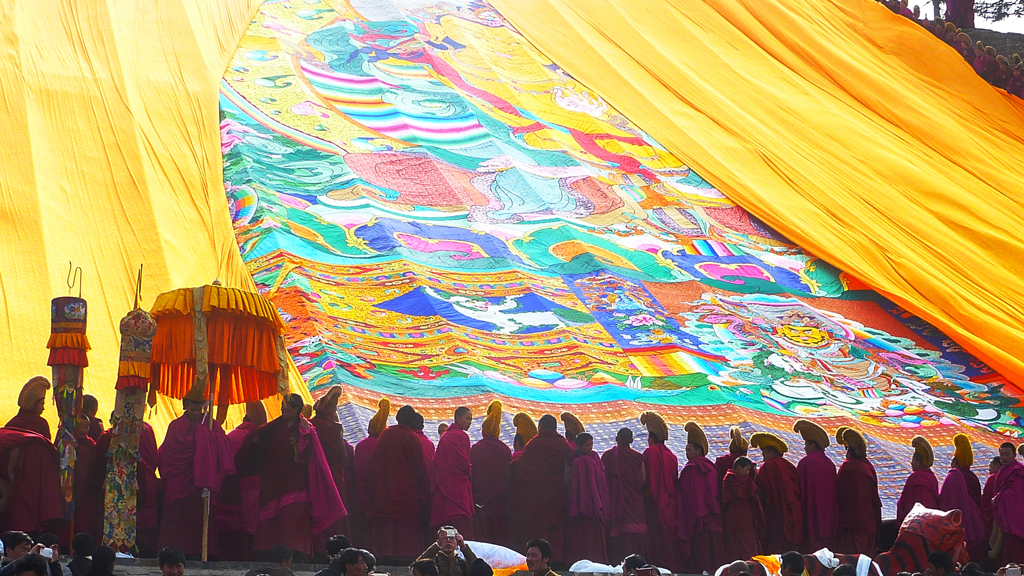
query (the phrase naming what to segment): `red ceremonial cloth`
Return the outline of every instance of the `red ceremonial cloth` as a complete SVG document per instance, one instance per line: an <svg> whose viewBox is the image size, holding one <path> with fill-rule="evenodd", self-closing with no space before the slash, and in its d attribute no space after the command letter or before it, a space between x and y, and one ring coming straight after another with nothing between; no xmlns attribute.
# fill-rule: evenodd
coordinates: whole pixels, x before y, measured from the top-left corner
<svg viewBox="0 0 1024 576"><path fill-rule="evenodd" d="M493 543L508 547L514 547L511 536L509 506L511 501L510 482L510 466L512 455L510 448L499 439L484 437L472 446L470 456L473 474L472 479L473 499L477 509L474 518L474 530L476 538L481 541Z"/></svg>
<svg viewBox="0 0 1024 576"><path fill-rule="evenodd" d="M542 538L548 541L554 549L553 562L564 561L564 534L566 519L566 488L564 482L564 469L566 457L573 450L565 439L555 431L543 430L527 443L518 459L513 463L513 486L514 502L513 513L517 530L517 541L525 542L532 538Z"/></svg>
<svg viewBox="0 0 1024 576"><path fill-rule="evenodd" d="M925 508L934 509L938 508L938 494L939 488L937 478L930 468L921 468L911 473L907 480L897 503L897 525L901 526L904 520L916 503L920 502Z"/></svg>
<svg viewBox="0 0 1024 576"><path fill-rule="evenodd" d="M170 422L164 441L158 451L158 465L164 488L164 505L160 523L158 547L174 547L186 554L200 554L202 550L203 508L202 489L209 489L212 495L217 493L225 476L234 473L234 453L219 423L213 420L213 429L208 428L208 422L201 420L193 421L184 415ZM215 516L210 521L208 544L209 553L214 556L219 555L219 536Z"/></svg>
<svg viewBox="0 0 1024 576"><path fill-rule="evenodd" d="M838 470L836 486L839 515L835 553L874 555L875 540L881 521L881 503L878 492L877 476L873 465L865 458L848 456Z"/></svg>
<svg viewBox="0 0 1024 576"><path fill-rule="evenodd" d="M762 463L761 469L756 479L756 484L759 490L764 513L765 535L762 542L764 552L768 554L780 554L797 549L802 540L803 530L803 515L801 499L801 488L799 474L796 467L783 457L776 457Z"/></svg>
<svg viewBox="0 0 1024 576"><path fill-rule="evenodd" d="M453 422L439 439L433 460L432 490L433 494L432 501L430 526L439 526L449 524L456 518L461 517L472 520L474 512L471 454L471 447L469 435ZM471 533L462 535L468 539L473 539L475 535Z"/></svg>
<svg viewBox="0 0 1024 576"><path fill-rule="evenodd" d="M420 436L407 425L393 425L383 431L371 458L369 477L370 481L368 506L364 511L370 530L367 546L376 553L386 557L415 558L424 550L424 531L426 523L426 510L429 505L430 491L428 468L424 459L425 450Z"/></svg>
<svg viewBox="0 0 1024 576"><path fill-rule="evenodd" d="M808 453L799 463L797 469L800 482L801 500L804 522L803 553L812 553L830 545L835 535L839 516L836 487L837 470L835 465L823 450Z"/></svg>
<svg viewBox="0 0 1024 576"><path fill-rule="evenodd" d="M948 511L956 509L960 509L962 513L961 525L965 528L965 539L968 543L978 541L984 538L985 532L981 516L981 510L970 494L962 471L957 468L951 468L944 480L938 498L939 508Z"/></svg>
<svg viewBox="0 0 1024 576"><path fill-rule="evenodd" d="M15 480L11 485L11 492L6 510L0 514L0 525L6 529L28 532L41 532L50 530L48 523L63 521L64 509L61 494L56 448L49 440L38 433L21 429L4 427L0 432L0 476L4 481L11 482L7 463L13 450L20 449L20 454L15 462L14 475Z"/></svg>
<svg viewBox="0 0 1024 576"><path fill-rule="evenodd" d="M730 559L748 559L761 554L762 549L758 536L764 531L765 523L762 506L758 496L757 486L748 474L737 474L730 469L723 478L722 487L723 517L723 532L726 550ZM765 474L761 474L758 479L759 483Z"/></svg>
<svg viewBox="0 0 1024 576"><path fill-rule="evenodd" d="M647 528L644 510L643 488L644 456L627 445L613 447L605 452L601 457L605 467L609 496L609 532L612 537L625 533L634 533L647 534Z"/></svg>
<svg viewBox="0 0 1024 576"><path fill-rule="evenodd" d="M281 416L248 435L235 459L240 476L260 475L259 521L254 541L254 550L267 550L277 544L284 544L293 550L312 556L312 536L321 532L347 514L327 465L315 428L301 416L294 424Z"/></svg>
<svg viewBox="0 0 1024 576"><path fill-rule="evenodd" d="M994 519L1000 527L1004 535L1008 534L1024 538L1024 465L1015 459L1008 464L1003 464L996 475L993 498L993 507Z"/></svg>
<svg viewBox="0 0 1024 576"><path fill-rule="evenodd" d="M722 522L719 503L719 488L717 484L717 468L706 456L700 456L688 461L680 473L676 493L685 496L677 499L679 520L677 533L679 537L682 556L689 559L685 561L686 566L699 572L705 571L712 572L720 564Z"/></svg>
<svg viewBox="0 0 1024 576"><path fill-rule="evenodd" d="M29 413L24 409L19 409L19 413L6 424L5 428L16 428L35 432L43 436L48 440L52 440L52 436L50 430L48 421L40 416Z"/></svg>

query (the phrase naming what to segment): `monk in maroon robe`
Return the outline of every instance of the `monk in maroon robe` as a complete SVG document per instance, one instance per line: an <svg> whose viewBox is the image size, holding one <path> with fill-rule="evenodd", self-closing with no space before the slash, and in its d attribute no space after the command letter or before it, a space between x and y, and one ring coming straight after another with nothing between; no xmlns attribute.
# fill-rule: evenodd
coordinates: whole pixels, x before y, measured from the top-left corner
<svg viewBox="0 0 1024 576"><path fill-rule="evenodd" d="M252 562L252 549L256 530L259 520L259 502L260 484L258 476L243 477L236 473L226 477L217 496L217 524L221 548L220 560ZM232 457L236 458L247 436L251 433L267 423L267 414L262 402L246 403L246 414L241 423L227 435Z"/></svg>
<svg viewBox="0 0 1024 576"><path fill-rule="evenodd" d="M381 435L371 459L369 475L370 486L368 507L364 511L369 530L368 548L380 555L405 559L416 559L425 547L425 532L429 518L430 488L428 470L420 437L412 428L418 414L408 405L402 407L396 414L397 424L386 429Z"/></svg>
<svg viewBox="0 0 1024 576"><path fill-rule="evenodd" d="M554 563L565 560L565 533L567 498L564 476L566 457L573 449L557 431L557 421L553 415L544 415L539 422L537 435L528 441L521 454L513 463L513 492L514 498L513 513L518 533L515 541L525 542L533 538L541 538L549 542L554 550Z"/></svg>
<svg viewBox="0 0 1024 576"><path fill-rule="evenodd" d="M656 565L670 570L674 573L681 573L683 569L682 560L679 552L678 531L678 515L676 487L678 476L678 460L674 453L664 444L668 437L669 430L665 422L655 411L645 411L639 419L648 429L648 447L643 454L647 479L645 494L645 513L651 545L651 553L647 560Z"/></svg>
<svg viewBox="0 0 1024 576"><path fill-rule="evenodd" d="M225 476L235 473L234 454L219 423L204 411L203 398L191 399L187 397L183 400L184 414L170 423L163 443L158 450L158 465L164 488L164 503L158 539L158 547L174 547L186 554L201 555L204 509L204 490L215 497ZM210 556L219 556L219 533L216 527L216 518L211 515L209 531L208 548Z"/></svg>
<svg viewBox="0 0 1024 576"><path fill-rule="evenodd" d="M993 510L994 526L1001 531L1002 539L998 565L1004 566L1010 563L1024 563L1024 466L1016 458L1015 446L1010 443L1003 443L999 450L1001 465L994 481Z"/></svg>
<svg viewBox="0 0 1024 576"><path fill-rule="evenodd" d="M616 445L605 452L601 457L606 471L609 497L609 562L615 565L631 554L637 554L645 558L650 558L650 549L644 504L644 486L646 479L643 455L632 448L633 434L629 428L621 428L616 435Z"/></svg>
<svg viewBox="0 0 1024 576"><path fill-rule="evenodd" d="M136 497L136 543L141 555L148 557L156 555L158 539L158 487L159 481L156 474L158 462L158 450L154 431L150 423L142 422L139 440L139 459L136 465L136 479L138 486ZM106 469L113 430L107 428L96 442L96 456L101 459L92 477L98 488L94 493L101 498L98 506L103 510L105 506L103 488L106 476Z"/></svg>
<svg viewBox="0 0 1024 576"><path fill-rule="evenodd" d="M74 472L74 496L75 500L74 517L74 532L86 532L95 536L102 534L102 528L104 511L103 500L103 484L94 482L94 477L100 472L96 469L101 466L105 467L105 459L99 455L96 443L89 435L90 421L84 413L79 419L76 431L76 464Z"/></svg>
<svg viewBox="0 0 1024 576"><path fill-rule="evenodd" d="M687 463L680 472L676 493L681 496L677 501L679 518L678 533L682 555L686 559L684 563L693 573L712 572L723 563L725 558L719 497L720 488L717 484L717 468L706 456L709 446L703 430L694 422L688 422L684 428L687 433L686 455Z"/></svg>
<svg viewBox="0 0 1024 576"><path fill-rule="evenodd" d="M862 435L852 428L840 427L835 438L847 447L847 457L838 470L836 485L838 499L839 517L834 551L838 553L873 555L876 547L875 542L881 522L881 503L878 491L877 475L873 466L866 457L867 444Z"/></svg>
<svg viewBox="0 0 1024 576"><path fill-rule="evenodd" d="M838 519L838 506L836 488L837 469L835 465L824 451L830 444L829 435L818 425L808 420L798 420L794 425L794 431L800 433L805 441L806 456L798 463L797 470L800 482L801 506L803 513L803 534L801 552L809 554L830 546L835 536Z"/></svg>
<svg viewBox="0 0 1024 576"><path fill-rule="evenodd" d="M741 428L734 426L730 428L730 438L729 453L716 458L715 462L718 478L718 485L721 486L721 483L727 473L733 469L733 465L736 459L740 457L744 457L748 455L749 442L743 438ZM750 468L750 474L753 479L756 479L757 467L755 465Z"/></svg>
<svg viewBox="0 0 1024 576"><path fill-rule="evenodd" d="M49 439L33 431L11 427L0 428L0 524L4 529L28 532L43 532L59 529L63 522L64 510L59 481L58 458L56 449Z"/></svg>
<svg viewBox="0 0 1024 576"><path fill-rule="evenodd" d="M760 536L766 528L757 486L748 473L754 464L747 458L741 455L735 460L733 469L727 472L722 483L723 521L723 530L726 554L728 558L739 559L748 559L762 553Z"/></svg>
<svg viewBox="0 0 1024 576"><path fill-rule="evenodd" d="M433 461L431 518L429 523L434 534L442 526L453 526L464 538L475 540L473 520L474 511L470 438L466 432L472 424L473 414L469 408L460 407L455 410L453 424L447 427L438 442Z"/></svg>
<svg viewBox="0 0 1024 576"><path fill-rule="evenodd" d="M989 463L989 474L984 485L982 496L981 514L985 531L986 555L987 557L989 548L988 543L992 535L994 523L994 516L993 499L995 492L995 479L1001 466L1001 460L999 456L995 456ZM987 562L981 564L988 569L993 569L994 559L989 558Z"/></svg>
<svg viewBox="0 0 1024 576"><path fill-rule="evenodd" d="M48 421L41 416L45 409L47 393L51 387L49 380L42 376L36 376L30 380L23 386L18 399L19 413L6 423L6 428L16 428L35 432L47 439L53 441Z"/></svg>
<svg viewBox="0 0 1024 576"><path fill-rule="evenodd" d="M342 386L334 386L314 404L315 416L309 421L316 430L325 458L336 488L344 503L345 501L347 479L345 473L348 466L349 455L344 442L344 430L338 416L338 401L343 391ZM347 516L314 536L314 551L318 557L326 558L326 544L328 539L335 534L349 534Z"/></svg>
<svg viewBox="0 0 1024 576"><path fill-rule="evenodd" d="M93 395L86 394L83 396L82 409L83 414L88 417L89 423L89 428L88 435L95 443L104 430L103 421L97 417L98 407L98 401Z"/></svg>
<svg viewBox="0 0 1024 576"><path fill-rule="evenodd" d="M937 478L931 469L934 459L932 448L926 439L921 436L915 436L912 442L915 449L911 464L913 471L907 480L897 503L897 524L901 525L916 503L920 503L927 508L934 509L938 508L938 494L939 490Z"/></svg>
<svg viewBox="0 0 1024 576"><path fill-rule="evenodd" d="M982 543L985 531L981 516L980 507L970 495L964 475L959 465L957 455L951 459L950 468L942 484L938 497L938 508L945 511L961 510L961 524L964 529L964 538L968 547L968 553L975 562L983 562L988 549L987 542Z"/></svg>
<svg viewBox="0 0 1024 576"><path fill-rule="evenodd" d="M353 467L355 476L353 506L354 510L351 522L353 529L353 544L364 545L367 537L365 509L370 497L370 485L369 474L371 460L381 433L387 428L390 411L390 400L386 398L381 398L378 403L378 410L370 420L367 427L367 436L357 443L354 450Z"/></svg>
<svg viewBox="0 0 1024 576"><path fill-rule="evenodd" d="M500 426L502 414L502 406L500 400L492 400L487 408L487 412L482 427L482 438L472 446L470 456L472 471L472 486L473 498L476 508L474 518L474 531L478 540L492 543L515 549L512 537L510 514L511 494L510 476L511 450L500 438Z"/></svg>
<svg viewBox="0 0 1024 576"><path fill-rule="evenodd" d="M254 551L267 551L278 544L283 544L292 550L309 556L313 555L313 536L325 530L347 514L329 469L315 428L300 415L304 401L298 394L287 394L282 402L281 416L252 432L246 437L236 457L236 466L241 477L258 476L260 481L259 518L254 540Z"/></svg>
<svg viewBox="0 0 1024 576"><path fill-rule="evenodd" d="M577 447L568 467L569 482L568 489L568 518L566 530L566 562L571 564L584 559L603 564L608 563L606 535L609 506L609 499L605 469L600 457L593 449L593 437L588 433L582 432L575 435L574 440Z"/></svg>
<svg viewBox="0 0 1024 576"><path fill-rule="evenodd" d="M757 433L751 436L751 445L762 450L763 462L756 481L764 512L765 534L762 540L762 546L766 554L780 554L798 549L803 536L803 516L801 499L799 474L795 466L783 456L788 450L788 445L778 436L768 433Z"/></svg>

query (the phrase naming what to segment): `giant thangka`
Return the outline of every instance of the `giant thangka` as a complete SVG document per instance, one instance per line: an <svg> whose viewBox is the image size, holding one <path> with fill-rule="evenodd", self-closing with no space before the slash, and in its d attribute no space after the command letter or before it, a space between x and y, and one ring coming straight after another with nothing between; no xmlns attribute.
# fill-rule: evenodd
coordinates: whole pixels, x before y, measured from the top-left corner
<svg viewBox="0 0 1024 576"><path fill-rule="evenodd" d="M1022 430L1006 380L931 326L832 266L800 249L735 204L528 43L488 3L471 1L267 0L253 18L222 84L221 125L225 183L240 251L259 288L281 311L289 351L313 393L335 384L346 384L352 410L374 404L380 395L399 396L440 420L458 403L482 408L492 396L535 414L571 410L609 442L616 426L654 408L676 425L692 418L714 427L736 422L788 432L798 417L821 418L828 429L853 420L871 436L883 481L896 481L909 459L909 437L920 432L941 446L964 428L989 447Z"/></svg>

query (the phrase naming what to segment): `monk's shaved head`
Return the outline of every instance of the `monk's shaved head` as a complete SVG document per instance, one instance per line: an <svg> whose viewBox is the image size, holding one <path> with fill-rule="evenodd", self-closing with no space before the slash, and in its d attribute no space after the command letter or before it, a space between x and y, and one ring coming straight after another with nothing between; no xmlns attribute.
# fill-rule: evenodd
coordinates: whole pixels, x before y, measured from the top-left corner
<svg viewBox="0 0 1024 576"><path fill-rule="evenodd" d="M633 433L631 429L627 428L622 428L617 432L616 437L616 443L621 444L625 444L627 445L633 443Z"/></svg>
<svg viewBox="0 0 1024 576"><path fill-rule="evenodd" d="M554 416L549 414L544 414L540 419L538 423L538 429L541 431L557 431L557 420Z"/></svg>
<svg viewBox="0 0 1024 576"><path fill-rule="evenodd" d="M401 425L411 426L415 423L417 414L414 408L409 405L405 405L400 408L396 414L396 421Z"/></svg>

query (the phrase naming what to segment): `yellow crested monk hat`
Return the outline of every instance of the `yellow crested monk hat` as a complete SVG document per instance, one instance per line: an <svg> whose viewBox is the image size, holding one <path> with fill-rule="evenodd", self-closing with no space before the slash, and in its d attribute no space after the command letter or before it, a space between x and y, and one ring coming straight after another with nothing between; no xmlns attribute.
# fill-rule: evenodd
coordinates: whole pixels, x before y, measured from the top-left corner
<svg viewBox="0 0 1024 576"><path fill-rule="evenodd" d="M732 454L738 454L745 455L748 451L748 442L742 435L741 429L737 426L733 426L729 428L730 436L729 452Z"/></svg>
<svg viewBox="0 0 1024 576"><path fill-rule="evenodd" d="M971 468L974 461L973 448L969 438L966 434L959 433L953 438L954 452L954 457L956 458L959 468Z"/></svg>
<svg viewBox="0 0 1024 576"><path fill-rule="evenodd" d="M809 420L801 419L794 422L793 431L799 433L805 441L810 441L814 442L823 450L830 446L830 438L827 432L819 425Z"/></svg>
<svg viewBox="0 0 1024 576"><path fill-rule="evenodd" d="M774 448L781 454L788 452L788 444L781 438L774 434L766 432L759 432L753 434L750 439L750 445L755 448Z"/></svg>
<svg viewBox="0 0 1024 576"><path fill-rule="evenodd" d="M378 403L378 410L368 423L367 431L370 436L377 437L386 429L391 407L390 399L386 398L381 398Z"/></svg>
<svg viewBox="0 0 1024 576"><path fill-rule="evenodd" d="M537 425L529 415L524 412L518 412L512 420L517 432L523 440L524 444L537 435L538 433Z"/></svg>
<svg viewBox="0 0 1024 576"><path fill-rule="evenodd" d="M648 432L654 434L662 442L667 441L669 434L669 430L667 425L663 418L656 412L652 411L646 411L641 414L640 419L641 424L647 428Z"/></svg>
<svg viewBox="0 0 1024 576"><path fill-rule="evenodd" d="M842 426L837 429L835 437L838 444L845 446L851 449L862 457L866 457L867 451L867 443L862 434L858 430L846 426Z"/></svg>
<svg viewBox="0 0 1024 576"><path fill-rule="evenodd" d="M500 435L500 427L502 416L502 410L503 406L500 400L495 399L488 404L485 417L482 426L482 436L497 439Z"/></svg>
<svg viewBox="0 0 1024 576"><path fill-rule="evenodd" d="M915 436L912 440L911 444L914 449L914 455L920 458L922 464L926 467L931 467L934 463L934 454L933 449L928 440L922 436Z"/></svg>
<svg viewBox="0 0 1024 576"><path fill-rule="evenodd" d="M704 456L707 456L709 452L709 443L705 433L701 427L696 422L690 421L685 424L684 429L687 434L687 443L696 445L702 448Z"/></svg>
<svg viewBox="0 0 1024 576"><path fill-rule="evenodd" d="M563 423L565 430L567 439L570 441L574 441L576 436L586 431L585 430L584 426L580 420L573 414L569 412L564 412L560 415L560 419Z"/></svg>
<svg viewBox="0 0 1024 576"><path fill-rule="evenodd" d="M18 404L19 408L28 409L33 408L40 399L45 399L51 387L50 381L45 376L35 376L28 381L23 387L18 398Z"/></svg>

